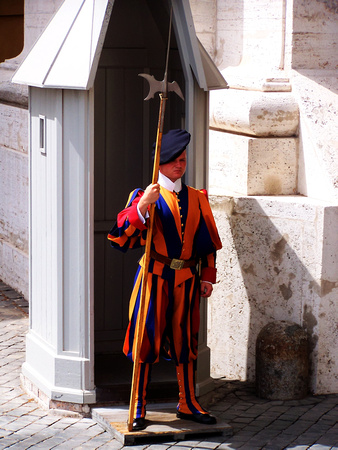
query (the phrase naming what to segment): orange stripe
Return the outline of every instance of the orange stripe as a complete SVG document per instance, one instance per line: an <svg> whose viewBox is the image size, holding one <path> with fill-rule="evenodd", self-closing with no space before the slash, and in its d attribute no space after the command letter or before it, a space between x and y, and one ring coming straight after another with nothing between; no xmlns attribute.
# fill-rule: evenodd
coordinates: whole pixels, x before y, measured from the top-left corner
<svg viewBox="0 0 338 450"><path fill-rule="evenodd" d="M178 406L178 410L186 414L190 414L198 412L202 414L206 414L207 413L201 406L198 402L195 396L194 371L194 364L195 363L191 362L187 364L180 364L176 367L177 371L177 376L180 388L180 397ZM188 402L192 404L196 411L191 411L188 405ZM188 386L185 385L185 378L184 374L186 374L188 379ZM185 389L188 388L189 392Z"/></svg>
<svg viewBox="0 0 338 450"><path fill-rule="evenodd" d="M186 231L184 238L184 245L185 251L188 251L188 254L182 254L182 259L189 259L192 255L192 251L195 235L195 231L197 230L200 220L200 214L198 197L196 194L196 190L188 188L188 209L186 223L185 227Z"/></svg>
<svg viewBox="0 0 338 450"><path fill-rule="evenodd" d="M133 311L135 306L136 301L138 292L141 284L143 271L141 269L140 271L134 285L133 290L131 294L129 305L129 320L131 320Z"/></svg>

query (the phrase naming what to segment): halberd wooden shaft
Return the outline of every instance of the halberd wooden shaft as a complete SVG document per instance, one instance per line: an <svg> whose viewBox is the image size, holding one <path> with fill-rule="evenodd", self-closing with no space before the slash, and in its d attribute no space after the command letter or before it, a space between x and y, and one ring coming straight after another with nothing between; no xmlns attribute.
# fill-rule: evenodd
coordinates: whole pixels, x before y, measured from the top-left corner
<svg viewBox="0 0 338 450"><path fill-rule="evenodd" d="M146 319L146 304L148 271L150 259L150 254L154 221L155 207L154 203L150 205L149 214L147 234L145 247L144 262L141 291L138 316L136 327L135 339L133 349L133 361L134 359L132 382L130 400L128 422L128 431L132 431L135 411L136 391L138 383L138 377L140 360L140 356ZM163 94L159 94L161 99L160 104L157 132L152 179L152 184L156 184L158 179L160 156L165 108L167 98Z"/></svg>

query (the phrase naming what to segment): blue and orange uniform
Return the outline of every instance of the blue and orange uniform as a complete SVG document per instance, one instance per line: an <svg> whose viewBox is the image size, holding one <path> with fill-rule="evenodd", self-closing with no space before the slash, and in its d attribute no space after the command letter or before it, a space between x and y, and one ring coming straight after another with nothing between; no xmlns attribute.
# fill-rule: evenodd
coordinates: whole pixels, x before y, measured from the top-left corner
<svg viewBox="0 0 338 450"><path fill-rule="evenodd" d="M216 252L222 246L208 200L206 191L195 189L184 184L179 180L177 192L173 183L160 173L159 175L160 195L155 204L154 224L148 273L145 306L147 312L145 328L141 345L136 412L136 418L145 416L146 390L150 378L151 364L158 362L160 356L174 360L176 364L180 395L178 410L179 417L207 414L195 399L194 372L198 344L200 281L216 283ZM147 220L143 221L137 206L143 194L143 190L137 189L130 194L125 209L118 214L117 221L108 236L112 246L124 252L145 245L147 232ZM135 332L140 300L142 278L145 255L142 256L136 273L129 308L129 322L123 348L124 352L132 361L135 341Z"/></svg>

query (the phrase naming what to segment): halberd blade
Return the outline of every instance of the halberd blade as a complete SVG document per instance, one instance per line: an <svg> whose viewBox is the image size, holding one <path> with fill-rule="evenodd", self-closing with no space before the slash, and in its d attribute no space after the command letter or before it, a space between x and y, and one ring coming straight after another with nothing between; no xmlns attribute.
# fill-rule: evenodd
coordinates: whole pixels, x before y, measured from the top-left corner
<svg viewBox="0 0 338 450"><path fill-rule="evenodd" d="M138 74L138 75L146 79L149 83L149 92L147 96L144 100L148 100L154 97L155 93L159 92L165 95L169 92L174 92L184 101L184 97L179 86L177 82L175 81L168 83L165 82L165 80L160 81L156 80L154 76L149 74L143 73Z"/></svg>
<svg viewBox="0 0 338 450"><path fill-rule="evenodd" d="M184 99L184 97L178 84L176 81L172 81L174 82L169 82L167 88L168 86L168 91L172 91L176 93L183 101Z"/></svg>

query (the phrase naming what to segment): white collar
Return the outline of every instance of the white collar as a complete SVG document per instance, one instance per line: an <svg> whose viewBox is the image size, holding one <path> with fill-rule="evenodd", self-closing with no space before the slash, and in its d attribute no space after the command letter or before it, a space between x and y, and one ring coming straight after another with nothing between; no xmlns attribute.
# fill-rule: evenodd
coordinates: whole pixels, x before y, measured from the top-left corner
<svg viewBox="0 0 338 450"><path fill-rule="evenodd" d="M169 178L164 175L159 171L158 182L160 185L161 186L168 190L172 192L174 191L176 192L180 192L182 188L182 183L181 178L180 178L174 182L172 182Z"/></svg>

